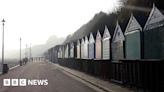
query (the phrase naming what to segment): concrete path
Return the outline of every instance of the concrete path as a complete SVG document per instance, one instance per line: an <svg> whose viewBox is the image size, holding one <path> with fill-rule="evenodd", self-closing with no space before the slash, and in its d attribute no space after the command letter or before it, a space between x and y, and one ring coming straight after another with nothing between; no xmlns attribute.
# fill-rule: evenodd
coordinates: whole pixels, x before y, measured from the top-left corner
<svg viewBox="0 0 164 92"><path fill-rule="evenodd" d="M22 66L20 66L9 71L9 73L4 75L0 75L0 92L97 92L103 92L102 90L98 89L92 85L91 85L84 81L79 79L65 71L63 71L63 69L51 63L45 62L31 62L26 65ZM22 87L20 86L12 87L14 86L4 87L3 84L3 79L9 79L7 78L12 79L26 79L30 80L37 79L39 80L48 79L48 85L40 86L37 85L29 86L30 85Z"/></svg>

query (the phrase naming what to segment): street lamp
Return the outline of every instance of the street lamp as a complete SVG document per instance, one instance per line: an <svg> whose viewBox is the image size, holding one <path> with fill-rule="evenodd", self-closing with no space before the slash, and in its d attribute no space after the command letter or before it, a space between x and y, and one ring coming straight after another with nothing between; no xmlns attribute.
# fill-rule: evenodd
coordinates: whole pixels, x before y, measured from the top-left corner
<svg viewBox="0 0 164 92"><path fill-rule="evenodd" d="M32 44L30 43L29 53L29 55L30 53L29 58L30 56L29 61L32 61L32 53L31 48Z"/></svg>
<svg viewBox="0 0 164 92"><path fill-rule="evenodd" d="M2 23L3 28L2 33L2 71L3 73L3 69L4 65L3 67L4 63L4 26L5 20L3 18Z"/></svg>
<svg viewBox="0 0 164 92"><path fill-rule="evenodd" d="M22 39L20 37L20 63L19 61L21 67L22 64L21 57L21 41Z"/></svg>

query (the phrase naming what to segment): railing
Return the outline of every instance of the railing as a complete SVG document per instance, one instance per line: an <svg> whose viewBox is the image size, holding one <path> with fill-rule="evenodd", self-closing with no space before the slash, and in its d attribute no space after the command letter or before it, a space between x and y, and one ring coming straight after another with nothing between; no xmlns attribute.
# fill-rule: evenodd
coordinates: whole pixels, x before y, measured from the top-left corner
<svg viewBox="0 0 164 92"><path fill-rule="evenodd" d="M71 58L73 59L58 59L59 64L63 66L64 66L81 71L91 75L96 76L101 78L110 80L110 81L119 83L125 86L126 86L137 89L141 89L147 92L163 92L164 90L164 61L156 60L121 60L118 62L112 62L109 60L91 60L79 59L75 59Z"/></svg>

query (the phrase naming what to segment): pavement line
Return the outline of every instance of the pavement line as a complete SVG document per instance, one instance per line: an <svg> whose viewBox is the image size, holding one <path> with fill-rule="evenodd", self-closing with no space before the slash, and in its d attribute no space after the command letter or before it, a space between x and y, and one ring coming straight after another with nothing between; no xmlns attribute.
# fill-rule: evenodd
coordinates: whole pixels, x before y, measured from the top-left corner
<svg viewBox="0 0 164 92"><path fill-rule="evenodd" d="M107 89L101 86L96 84L96 83L90 81L75 74L71 72L64 69L63 70L65 71L76 77L81 79L82 80L87 82L96 87L97 87L102 90L106 92L114 92L114 91Z"/></svg>
<svg viewBox="0 0 164 92"><path fill-rule="evenodd" d="M12 70L18 67L19 66L21 65L18 65L14 66L8 69L11 70Z"/></svg>
<svg viewBox="0 0 164 92"><path fill-rule="evenodd" d="M8 69L11 70L12 70L20 66L21 65L18 65L14 66ZM0 72L1 75L3 73L1 72Z"/></svg>
<svg viewBox="0 0 164 92"><path fill-rule="evenodd" d="M62 69L62 72L68 76L69 76L74 79L78 81L79 81L85 85L86 85L92 89L98 92L107 92L103 90L85 81L80 78L77 77L73 75Z"/></svg>

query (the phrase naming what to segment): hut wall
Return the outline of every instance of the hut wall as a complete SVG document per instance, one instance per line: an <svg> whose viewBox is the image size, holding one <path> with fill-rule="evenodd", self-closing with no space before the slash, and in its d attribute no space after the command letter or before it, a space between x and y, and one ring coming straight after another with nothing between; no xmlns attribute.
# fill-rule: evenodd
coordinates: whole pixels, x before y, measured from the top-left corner
<svg viewBox="0 0 164 92"><path fill-rule="evenodd" d="M74 48L73 46L70 50L70 58L73 58L74 56Z"/></svg>
<svg viewBox="0 0 164 92"><path fill-rule="evenodd" d="M68 58L69 57L69 53L68 49L69 51L68 44L65 48L65 58Z"/></svg>
<svg viewBox="0 0 164 92"><path fill-rule="evenodd" d="M65 49L63 45L62 50L62 58L65 58Z"/></svg>
<svg viewBox="0 0 164 92"><path fill-rule="evenodd" d="M123 47L123 41L119 41L119 42L112 43L112 60L119 60L124 58Z"/></svg>
<svg viewBox="0 0 164 92"><path fill-rule="evenodd" d="M58 58L62 58L62 49L60 47L58 53L59 54Z"/></svg>
<svg viewBox="0 0 164 92"><path fill-rule="evenodd" d="M76 48L77 43L74 43L74 57L72 58L77 58L77 46Z"/></svg>
<svg viewBox="0 0 164 92"><path fill-rule="evenodd" d="M96 59L101 59L102 58L101 54L102 54L101 48L102 50L102 44L101 39L100 39L96 41Z"/></svg>
<svg viewBox="0 0 164 92"><path fill-rule="evenodd" d="M106 39L104 40L103 41L103 59L110 59L110 39Z"/></svg>
<svg viewBox="0 0 164 92"><path fill-rule="evenodd" d="M84 58L87 59L88 59L88 43L85 43L84 46Z"/></svg>
<svg viewBox="0 0 164 92"><path fill-rule="evenodd" d="M70 46L71 47L70 50L70 58L74 58L74 53L75 55L74 50L74 44L72 42Z"/></svg>
<svg viewBox="0 0 164 92"><path fill-rule="evenodd" d="M85 37L84 50L84 58L87 59L88 59L88 39L89 38Z"/></svg>
<svg viewBox="0 0 164 92"><path fill-rule="evenodd" d="M154 3L152 10L146 23L144 29L144 34L143 32L144 36L144 58L147 59L164 59L164 16L160 10L155 6L155 5Z"/></svg>
<svg viewBox="0 0 164 92"><path fill-rule="evenodd" d="M61 53L62 52L58 51L58 58L61 58Z"/></svg>
<svg viewBox="0 0 164 92"><path fill-rule="evenodd" d="M160 26L162 27L155 28L150 30L144 31L144 58L147 59L164 59L164 26Z"/></svg>
<svg viewBox="0 0 164 92"><path fill-rule="evenodd" d="M80 45L79 43L77 46L77 58L81 58L81 54L80 56L81 51L80 48L81 50Z"/></svg>
<svg viewBox="0 0 164 92"><path fill-rule="evenodd" d="M89 43L88 48L89 46L89 59L94 59L95 57L95 43Z"/></svg>
<svg viewBox="0 0 164 92"><path fill-rule="evenodd" d="M84 42L82 42L81 47L81 58L84 59L84 51L85 53L84 48Z"/></svg>
<svg viewBox="0 0 164 92"><path fill-rule="evenodd" d="M138 30L137 29L135 33L125 35L125 51L126 49L125 53L126 59L132 60L141 59L141 32Z"/></svg>

